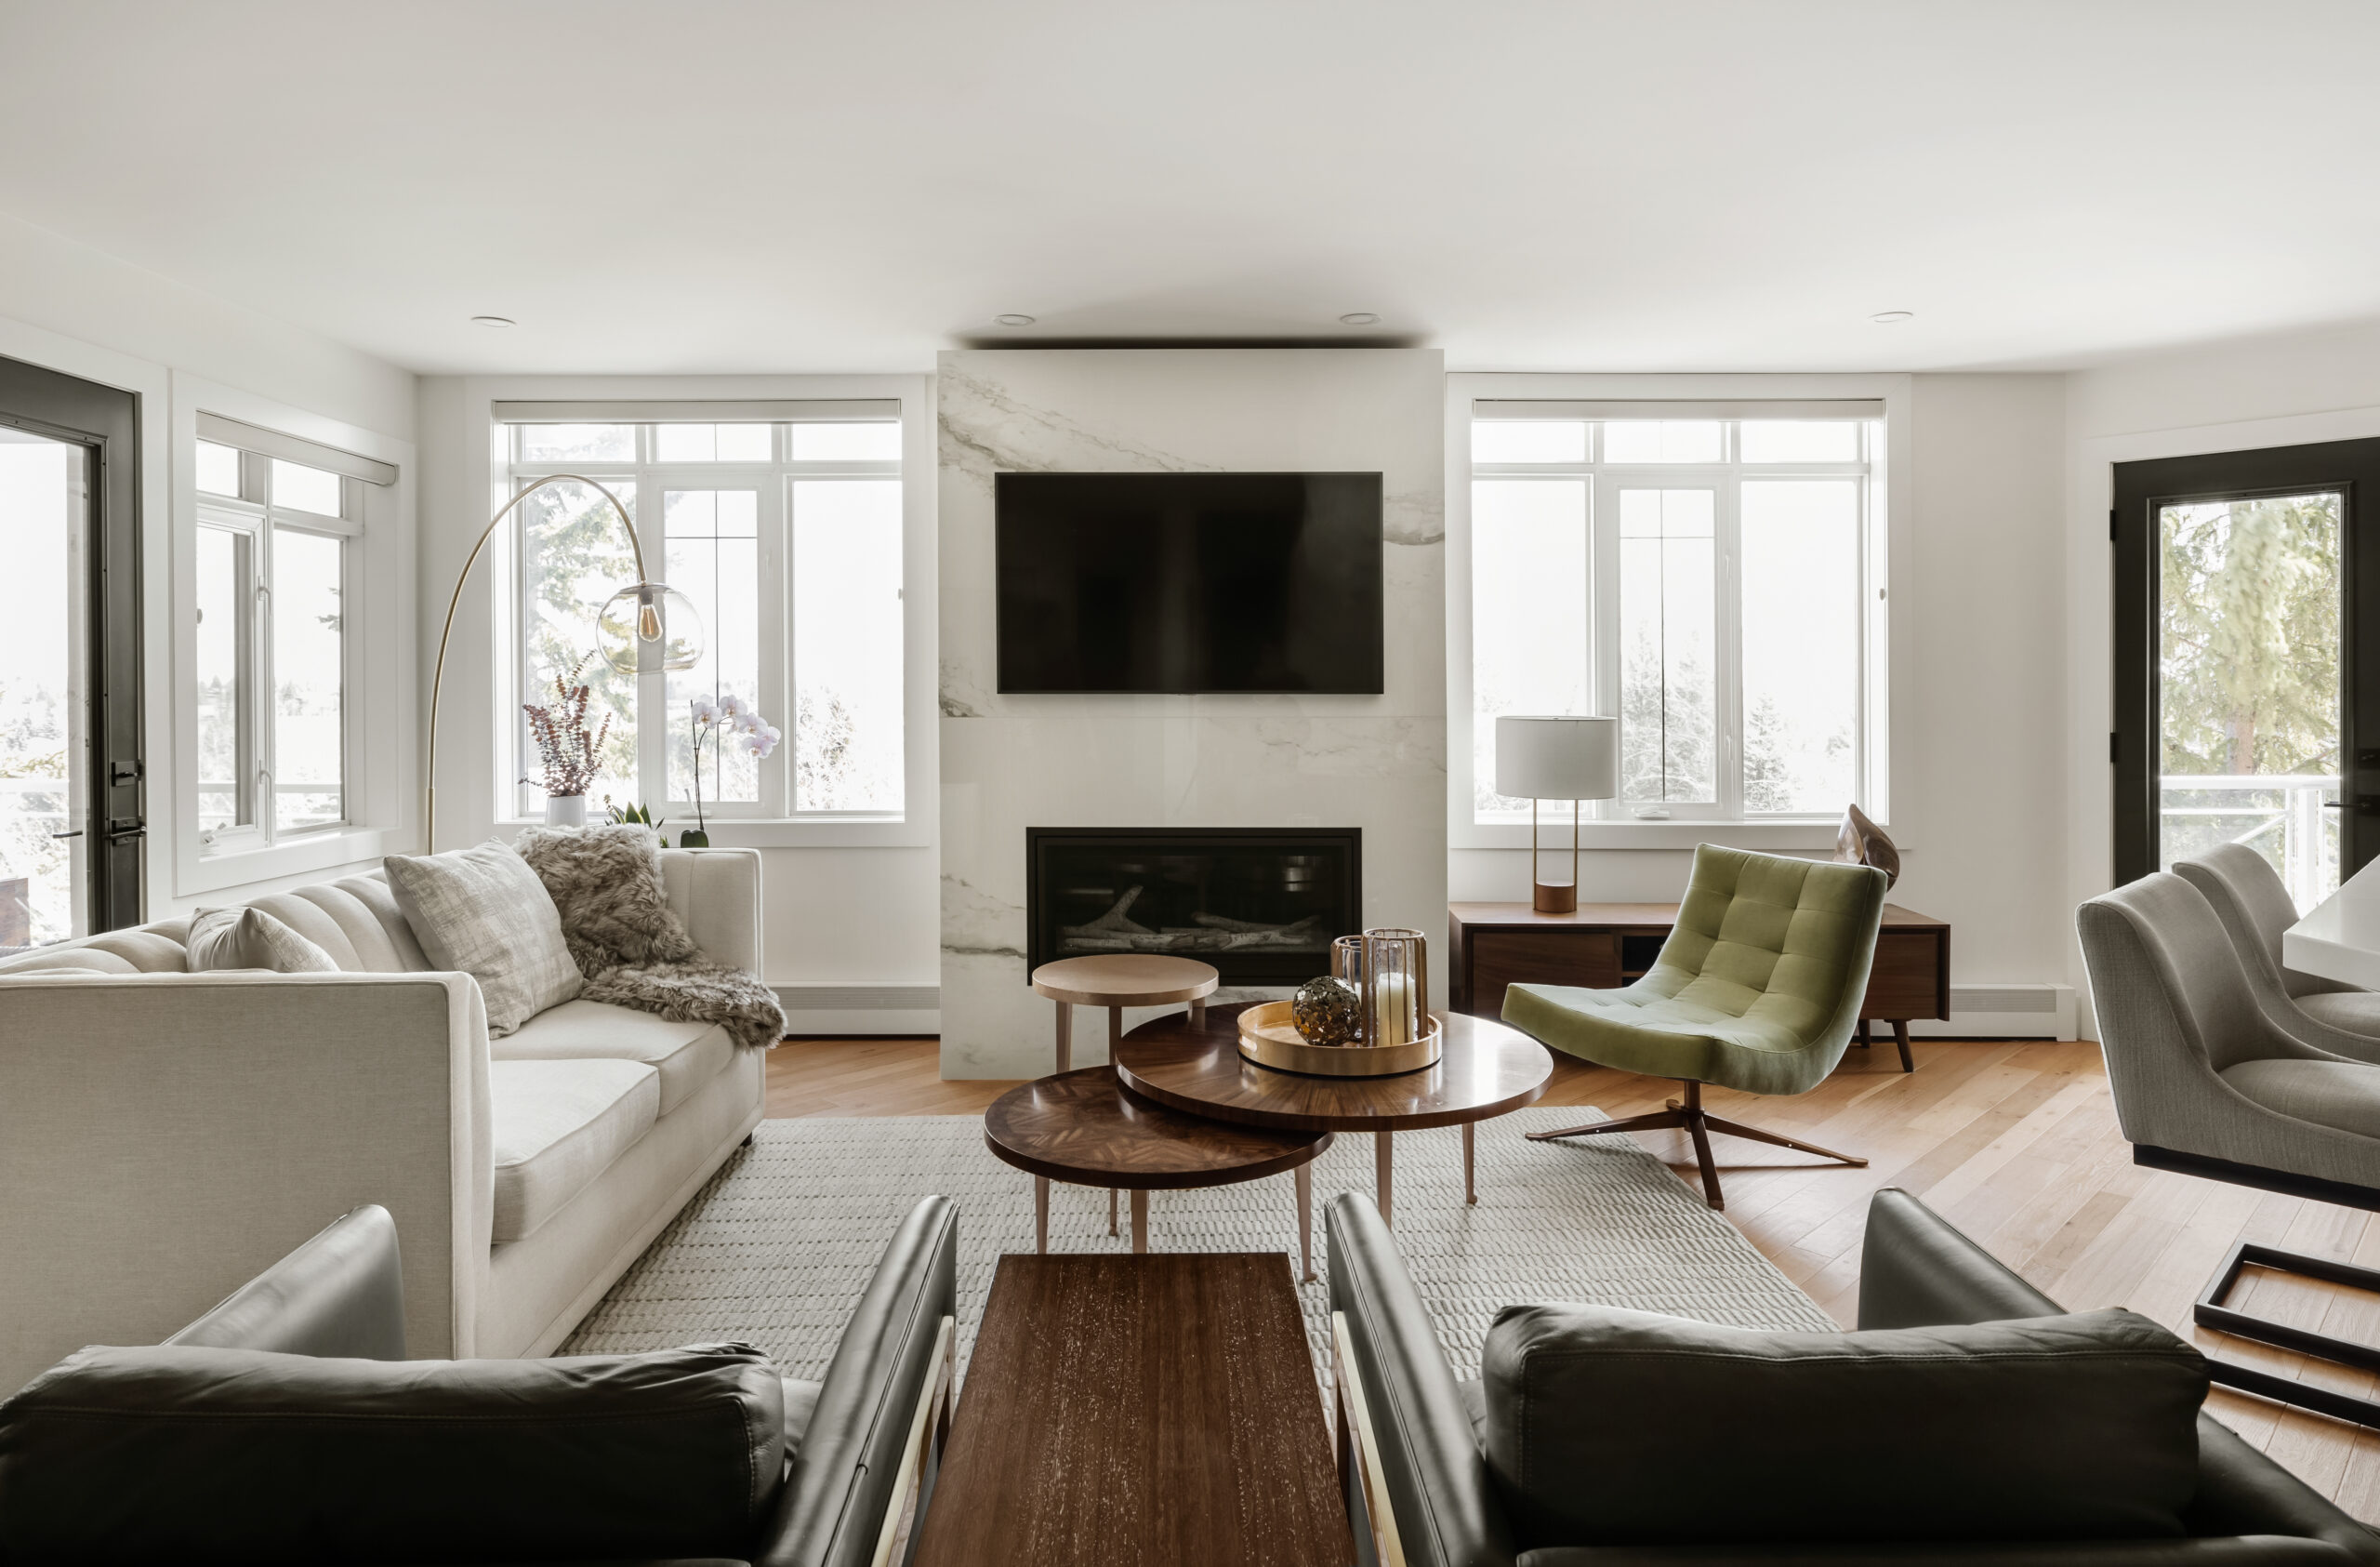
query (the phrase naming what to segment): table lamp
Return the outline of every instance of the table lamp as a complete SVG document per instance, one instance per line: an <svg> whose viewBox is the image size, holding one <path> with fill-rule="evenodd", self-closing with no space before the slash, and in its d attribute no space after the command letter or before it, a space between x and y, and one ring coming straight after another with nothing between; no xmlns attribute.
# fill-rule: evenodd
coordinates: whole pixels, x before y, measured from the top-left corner
<svg viewBox="0 0 2380 1567"><path fill-rule="evenodd" d="M1534 910L1547 913L1571 913L1577 907L1580 801L1609 799L1619 794L1619 719L1608 717L1576 716L1501 716L1496 719L1496 792L1507 797L1531 800L1531 866ZM1538 805L1540 799L1568 800L1573 803L1573 860L1569 883L1551 884L1539 877Z"/></svg>

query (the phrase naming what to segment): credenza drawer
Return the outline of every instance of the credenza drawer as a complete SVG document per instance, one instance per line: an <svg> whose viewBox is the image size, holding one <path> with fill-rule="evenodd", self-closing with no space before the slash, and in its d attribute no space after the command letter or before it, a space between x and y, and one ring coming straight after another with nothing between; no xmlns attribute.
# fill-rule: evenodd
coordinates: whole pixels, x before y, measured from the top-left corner
<svg viewBox="0 0 2380 1567"><path fill-rule="evenodd" d="M1898 932L1887 929L1879 935L1862 1016L1876 1018L1932 1018L1940 1011L1941 956L1939 936L1933 931Z"/></svg>
<svg viewBox="0 0 2380 1567"><path fill-rule="evenodd" d="M1490 1017L1500 1016L1508 984L1525 982L1596 989L1612 989L1621 985L1620 936L1612 932L1532 931L1480 931L1471 940L1471 1013Z"/></svg>

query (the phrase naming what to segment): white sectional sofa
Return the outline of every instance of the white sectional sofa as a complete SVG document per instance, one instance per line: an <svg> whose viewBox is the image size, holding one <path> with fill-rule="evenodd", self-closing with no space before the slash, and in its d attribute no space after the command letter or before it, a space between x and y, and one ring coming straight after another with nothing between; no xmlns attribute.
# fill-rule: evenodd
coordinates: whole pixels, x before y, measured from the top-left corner
<svg viewBox="0 0 2380 1567"><path fill-rule="evenodd" d="M476 981L430 968L382 877L373 873L254 900L333 955L340 974L187 973L184 920L171 920L0 959L0 1396L85 1343L154 1344L348 1209L377 1202L395 1215L402 1249L408 1342L417 1355L513 1357L550 1352L762 1118L763 1053L734 1044L720 1029L581 1000L552 1007L491 1044ZM757 971L760 951L759 856L751 850L664 850L668 899L706 955Z"/></svg>

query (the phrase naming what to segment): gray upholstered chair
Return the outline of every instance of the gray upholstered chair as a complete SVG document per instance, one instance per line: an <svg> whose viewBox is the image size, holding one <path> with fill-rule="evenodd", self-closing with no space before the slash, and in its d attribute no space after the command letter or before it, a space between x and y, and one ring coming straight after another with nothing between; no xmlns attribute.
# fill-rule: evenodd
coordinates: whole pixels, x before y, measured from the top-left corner
<svg viewBox="0 0 2380 1567"><path fill-rule="evenodd" d="M1888 876L1873 867L1773 857L1704 844L1698 848L1685 901L1651 970L1633 985L1609 990L1515 983L1507 988L1502 1020L1553 1048L1616 1069L1681 1080L1685 1094L1660 1112L1527 1135L1531 1141L1663 1128L1683 1128L1692 1139L1709 1207L1725 1205L1708 1136L1713 1131L1860 1166L1868 1160L1706 1113L1699 1094L1705 1082L1764 1095L1806 1093L1835 1069L1848 1045L1867 988Z"/></svg>
<svg viewBox="0 0 2380 1567"><path fill-rule="evenodd" d="M2238 949L2208 898L2180 875L2160 871L2082 904L2076 920L2119 1122L2140 1164L2380 1213L2380 1066L2348 1056L2347 1049L2369 1044L2300 1014L2294 1020L2261 1004ZM2380 1291L2380 1273L2255 1245L2236 1247L2197 1308L2202 1324L2371 1369L2380 1369L2380 1354L2363 1347L2252 1319L2223 1305L2221 1296L2243 1262ZM2365 1424L2380 1427L2380 1403L2342 1398L2302 1384L2216 1362L2216 1381Z"/></svg>
<svg viewBox="0 0 2380 1567"><path fill-rule="evenodd" d="M2230 843L2173 865L2173 871L2195 886L2210 902L2236 948L2261 1004L2278 1013L2285 1028L2300 1017L2357 1040L2352 1049L2334 1042L2324 1045L2359 1059L2380 1062L2380 995L2284 966L2281 937L2300 914L2277 871L2263 857L2241 844Z"/></svg>

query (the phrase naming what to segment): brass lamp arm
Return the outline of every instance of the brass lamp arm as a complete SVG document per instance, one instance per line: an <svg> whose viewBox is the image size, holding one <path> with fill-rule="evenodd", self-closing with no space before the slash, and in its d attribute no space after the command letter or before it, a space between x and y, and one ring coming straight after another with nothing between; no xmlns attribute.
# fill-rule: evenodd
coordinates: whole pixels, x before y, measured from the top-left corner
<svg viewBox="0 0 2380 1567"><path fill-rule="evenodd" d="M456 579L448 605L434 668L427 745L427 784L425 791L425 853L434 853L434 837L438 717L444 661L460 595L470 573L498 525L523 501L546 486L565 482L585 484L603 496L628 532L635 558L639 585L648 580L640 536L631 518L616 496L602 484L579 474L552 474L519 491L499 509L476 541Z"/></svg>

